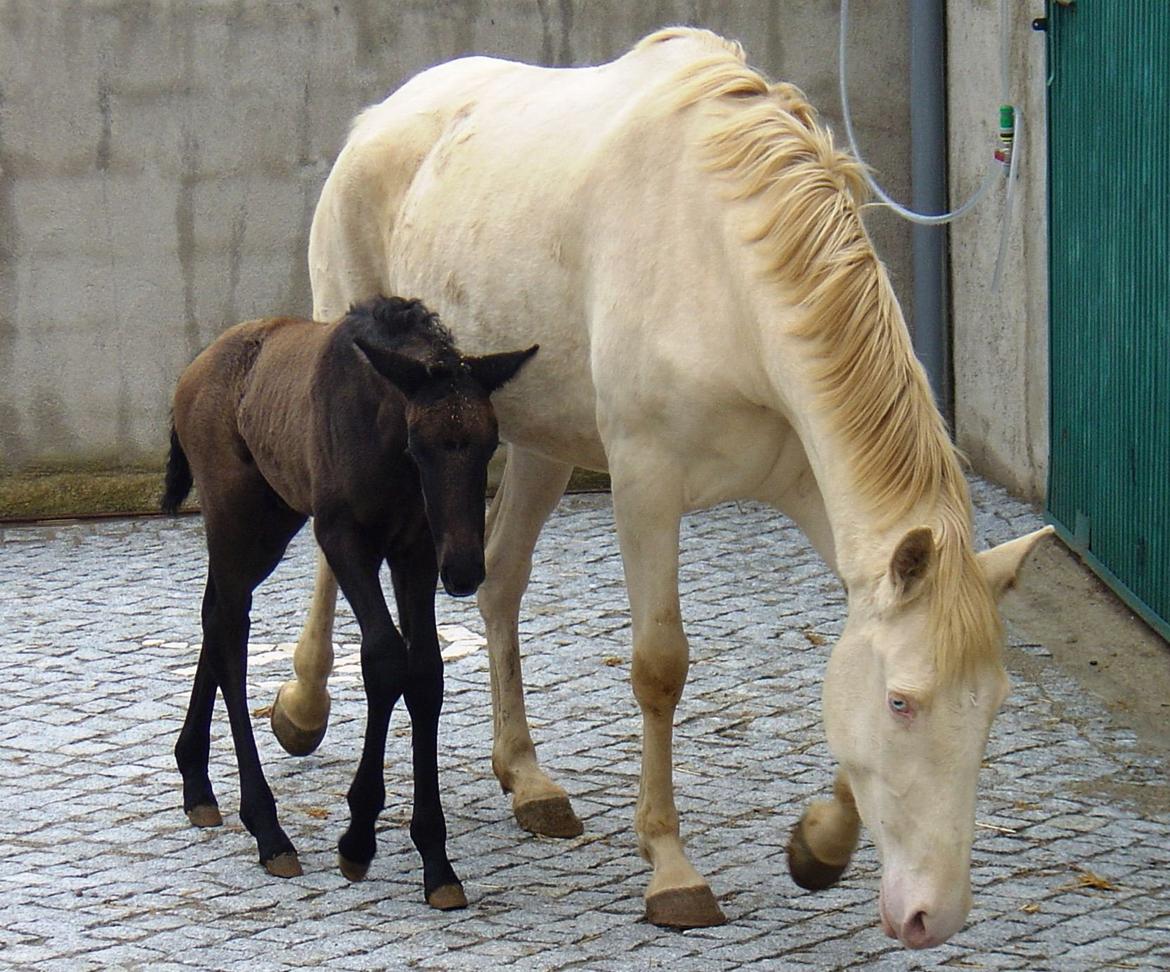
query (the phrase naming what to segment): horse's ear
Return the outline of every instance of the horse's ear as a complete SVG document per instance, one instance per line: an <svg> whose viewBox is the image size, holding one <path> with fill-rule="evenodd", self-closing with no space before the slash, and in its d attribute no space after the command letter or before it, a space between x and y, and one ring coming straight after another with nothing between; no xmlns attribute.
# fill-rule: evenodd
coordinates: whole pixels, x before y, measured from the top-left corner
<svg viewBox="0 0 1170 972"><path fill-rule="evenodd" d="M414 395L430 377L430 373L426 365L414 359L390 350L370 344L360 337L354 337L354 343L357 348L370 362L376 371L395 385L408 397Z"/></svg>
<svg viewBox="0 0 1170 972"><path fill-rule="evenodd" d="M1053 526L1048 526L1021 537L976 554L994 596L998 599L1015 585L1021 568L1029 555L1042 538L1054 533Z"/></svg>
<svg viewBox="0 0 1170 972"><path fill-rule="evenodd" d="M465 358L464 362L477 382L490 394L512 379L523 365L537 352L539 345L535 345L523 351L507 352Z"/></svg>
<svg viewBox="0 0 1170 972"><path fill-rule="evenodd" d="M915 528L906 533L899 542L891 557L887 577L896 603L907 603L919 594L932 574L936 564L936 550L933 534L930 528L924 526Z"/></svg>

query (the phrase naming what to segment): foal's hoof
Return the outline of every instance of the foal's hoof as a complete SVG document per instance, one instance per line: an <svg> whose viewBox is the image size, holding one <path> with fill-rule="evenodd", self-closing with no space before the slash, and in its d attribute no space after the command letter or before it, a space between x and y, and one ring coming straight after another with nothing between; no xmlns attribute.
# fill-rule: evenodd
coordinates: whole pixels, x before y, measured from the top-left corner
<svg viewBox="0 0 1170 972"><path fill-rule="evenodd" d="M573 810L568 797L557 796L537 799L514 805L514 813L517 823L525 830L538 835L561 838L569 838L580 836L584 830L583 824Z"/></svg>
<svg viewBox="0 0 1170 972"><path fill-rule="evenodd" d="M425 897L428 905L437 910L444 911L459 910L467 907L468 903L462 886L457 881L456 883L441 885Z"/></svg>
<svg viewBox="0 0 1170 972"><path fill-rule="evenodd" d="M223 819L219 808L214 804L200 804L185 812L192 825L200 828L217 827L223 825Z"/></svg>
<svg viewBox="0 0 1170 972"><path fill-rule="evenodd" d="M338 858L339 868L346 879L352 882L356 882L364 880L368 873L370 865L369 860L363 863L351 860L340 854L339 853Z"/></svg>
<svg viewBox="0 0 1170 972"><path fill-rule="evenodd" d="M823 891L836 884L847 868L849 862L839 865L829 864L816 857L803 833L803 819L793 827L787 846L787 857L790 874L797 885L806 890L813 891Z"/></svg>
<svg viewBox="0 0 1170 972"><path fill-rule="evenodd" d="M303 872L299 859L295 851L286 851L269 860L263 862L265 868L271 875L281 878L289 878L301 876Z"/></svg>
<svg viewBox="0 0 1170 972"><path fill-rule="evenodd" d="M271 708L270 720L271 728L279 743L290 755L303 756L310 754L317 749L324 737L327 727L327 722L318 728L309 730L299 727L287 716L281 704L282 687L278 692Z"/></svg>
<svg viewBox="0 0 1170 972"><path fill-rule="evenodd" d="M646 897L645 919L656 926L684 929L718 926L726 923L726 918L707 885L665 890Z"/></svg>

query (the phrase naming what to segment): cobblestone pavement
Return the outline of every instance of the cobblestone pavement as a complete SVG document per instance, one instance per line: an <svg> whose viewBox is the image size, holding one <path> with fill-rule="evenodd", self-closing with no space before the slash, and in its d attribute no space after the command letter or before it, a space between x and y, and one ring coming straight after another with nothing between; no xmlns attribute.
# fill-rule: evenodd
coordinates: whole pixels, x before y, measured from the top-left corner
<svg viewBox="0 0 1170 972"><path fill-rule="evenodd" d="M364 713L352 616L341 613L333 724L319 753L301 760L284 755L258 716L261 751L286 829L300 850L306 875L286 882L268 876L255 862L255 844L238 823L235 762L222 708L217 707L212 764L226 826L209 832L187 826L171 751L189 693L203 571L202 531L197 517L0 529L0 712L0 967L16 969L496 969L1030 969L1170 969L1170 808L1126 799L1145 783L1164 783L1164 766L1058 671L1044 667L1045 646L1014 643L1008 653L1016 687L995 726L981 786L973 870L975 904L967 928L948 945L928 953L906 953L883 936L877 924L878 867L866 843L840 886L817 896L797 889L787 876L782 847L801 806L831 783L831 766L819 721L819 677L844 612L841 591L791 525L766 509L731 505L685 520L682 586L694 661L676 732L678 801L694 862L708 877L730 920L721 928L678 933L643 924L641 895L647 875L631 836L640 729L630 688L626 602L607 496L566 498L542 538L523 628L530 713L544 764L571 791L586 835L564 843L521 833L489 770L490 718L487 661L473 604L442 597L438 606L450 645L440 756L452 855L471 899L468 911L436 914L421 903L421 868L408 836L409 750L404 714L396 711L387 759L388 803L369 880L349 885L335 867L335 843L348 816L344 795L356 762ZM314 556L307 530L255 599L250 687L252 708L265 706L290 669L288 656L308 597ZM1037 526L1038 516L991 487L975 483L981 541L997 542Z"/></svg>

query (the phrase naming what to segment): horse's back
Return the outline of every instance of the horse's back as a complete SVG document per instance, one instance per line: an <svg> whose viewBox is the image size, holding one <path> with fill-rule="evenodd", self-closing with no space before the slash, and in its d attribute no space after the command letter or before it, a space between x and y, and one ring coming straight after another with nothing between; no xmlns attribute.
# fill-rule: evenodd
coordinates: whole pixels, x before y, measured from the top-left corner
<svg viewBox="0 0 1170 972"><path fill-rule="evenodd" d="M299 318L267 318L243 322L228 329L198 355L180 378L174 398L174 425L192 464L197 482L243 475L254 465L274 489L295 509L304 505L298 488L277 470L279 465L287 466L288 442L304 437L316 360L332 328Z"/></svg>
<svg viewBox="0 0 1170 972"><path fill-rule="evenodd" d="M609 466L606 415L660 412L664 421L675 421L679 390L701 369L714 396L724 400L733 366L716 376L711 364L727 356L726 340L715 346L725 287L706 251L723 229L703 207L723 204L714 192L695 192L700 167L684 163L691 121L669 111L672 85L687 66L713 58L743 62L739 47L704 31L678 30L644 41L618 61L592 68L552 69L482 58L455 61L424 73L359 118L323 192L314 222L309 258L317 313L337 313L345 302L379 290L420 297L440 312L466 351L479 352L526 342L541 344L541 358L494 399L503 437L562 461L598 468ZM700 420L679 435L689 440L707 434Z"/></svg>
<svg viewBox="0 0 1170 972"><path fill-rule="evenodd" d="M739 52L738 47L703 30L661 31L662 42L646 41L618 60L592 68L549 68L485 57L462 58L421 72L382 102L360 114L324 188L315 216L309 251L316 317L328 320L344 312L346 303L376 291L417 294L447 310L457 310L475 296L462 284L452 253L464 245L478 254L491 254L491 272L512 280L533 266L532 248L569 270L572 231L581 227L588 189L622 161L606 152L612 141L638 122L638 110L686 64L702 57ZM493 286L485 300L494 303L501 289Z"/></svg>

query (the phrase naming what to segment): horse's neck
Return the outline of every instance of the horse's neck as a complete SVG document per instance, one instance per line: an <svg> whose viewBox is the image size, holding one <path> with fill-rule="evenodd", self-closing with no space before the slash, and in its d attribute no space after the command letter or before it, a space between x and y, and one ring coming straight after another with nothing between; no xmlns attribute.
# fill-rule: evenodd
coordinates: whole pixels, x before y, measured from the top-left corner
<svg viewBox="0 0 1170 972"><path fill-rule="evenodd" d="M923 525L936 528L947 499L940 495L926 495L905 510L891 516L887 510L875 509L873 500L859 487L854 451L843 433L837 416L826 407L812 379L813 364L805 346L780 328L769 330L775 337L766 357L773 408L787 418L801 446L788 451L796 458L795 465L777 480L778 490L767 499L793 518L834 571L848 582L873 576L882 570L898 540L910 529Z"/></svg>
<svg viewBox="0 0 1170 972"><path fill-rule="evenodd" d="M801 440L819 496L812 513L794 517L814 545L838 575L849 585L875 578L884 570L897 543L909 530L921 526L936 527L939 517L938 498L925 497L907 512L891 517L873 507L872 501L856 486L854 469L845 446L823 422L814 418L802 422Z"/></svg>

